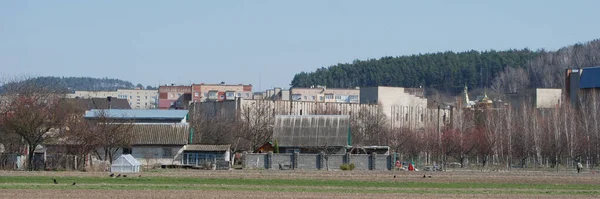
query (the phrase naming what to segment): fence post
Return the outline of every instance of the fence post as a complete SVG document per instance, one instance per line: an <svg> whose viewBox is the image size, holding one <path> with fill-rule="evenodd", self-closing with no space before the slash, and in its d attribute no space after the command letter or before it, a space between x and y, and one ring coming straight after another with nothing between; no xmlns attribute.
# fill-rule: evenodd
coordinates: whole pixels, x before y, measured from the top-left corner
<svg viewBox="0 0 600 199"><path fill-rule="evenodd" d="M326 164L325 161L325 154L324 152L320 152L319 155L319 159L318 163L319 161L318 166L317 164L319 170L321 170L325 167L327 167L323 165Z"/></svg>
<svg viewBox="0 0 600 199"><path fill-rule="evenodd" d="M267 157L267 164L265 165L266 169L270 169L272 168L273 152L269 151L271 152L268 152L266 159Z"/></svg>
<svg viewBox="0 0 600 199"><path fill-rule="evenodd" d="M351 153L347 152L349 153L346 153L344 160L344 164L350 164L351 160L350 161L351 155Z"/></svg>
<svg viewBox="0 0 600 199"><path fill-rule="evenodd" d="M247 168L247 156L248 152L246 151L244 151L242 157L240 159L241 163L243 168Z"/></svg>
<svg viewBox="0 0 600 199"><path fill-rule="evenodd" d="M292 167L293 169L297 169L298 167L298 160L299 152L294 152L292 156Z"/></svg>
<svg viewBox="0 0 600 199"><path fill-rule="evenodd" d="M377 153L375 152L374 151L371 155L371 163L370 167L371 165L371 170L376 170L376 159Z"/></svg>

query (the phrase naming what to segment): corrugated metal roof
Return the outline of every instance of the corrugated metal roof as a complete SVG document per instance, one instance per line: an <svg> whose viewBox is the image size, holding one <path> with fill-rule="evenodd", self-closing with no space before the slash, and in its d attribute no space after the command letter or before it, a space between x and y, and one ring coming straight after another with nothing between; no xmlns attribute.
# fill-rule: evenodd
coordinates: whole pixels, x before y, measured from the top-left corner
<svg viewBox="0 0 600 199"><path fill-rule="evenodd" d="M185 124L134 124L132 131L133 135L133 145L184 145L188 143L189 137L189 125Z"/></svg>
<svg viewBox="0 0 600 199"><path fill-rule="evenodd" d="M600 88L600 66L596 66L596 67L583 68L582 74L580 79L579 88Z"/></svg>
<svg viewBox="0 0 600 199"><path fill-rule="evenodd" d="M184 119L189 111L187 110L168 110L146 109L119 109L121 110L113 109L93 109L89 111L86 111L85 116L87 118L91 118L98 117L103 111L107 117L119 119Z"/></svg>
<svg viewBox="0 0 600 199"><path fill-rule="evenodd" d="M273 137L277 141L279 146L292 147L300 147L347 146L348 142L348 133L350 122L350 116L346 115L307 115L303 116L293 115L276 115Z"/></svg>
<svg viewBox="0 0 600 199"><path fill-rule="evenodd" d="M185 151L225 151L230 150L231 145L187 145L185 149Z"/></svg>

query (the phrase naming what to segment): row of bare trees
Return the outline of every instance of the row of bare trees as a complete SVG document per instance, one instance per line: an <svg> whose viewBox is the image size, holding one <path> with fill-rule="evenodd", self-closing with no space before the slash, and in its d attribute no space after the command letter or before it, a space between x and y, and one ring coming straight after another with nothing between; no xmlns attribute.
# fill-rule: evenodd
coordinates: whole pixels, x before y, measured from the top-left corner
<svg viewBox="0 0 600 199"><path fill-rule="evenodd" d="M494 109L457 109L451 123L445 126L439 132L433 125L429 125L422 129L391 129L389 140L394 140L390 146L399 152L414 158L425 156L425 161L437 161L442 164L451 161L460 162L462 166L468 166L470 161L484 167L492 165L511 167L556 167L557 165L570 166L578 162L594 167L600 163L600 138L598 128L599 109L598 93L589 93L587 100L583 101L580 106L572 106L568 104L563 104L554 108L539 109L526 104L519 108L506 107Z"/></svg>

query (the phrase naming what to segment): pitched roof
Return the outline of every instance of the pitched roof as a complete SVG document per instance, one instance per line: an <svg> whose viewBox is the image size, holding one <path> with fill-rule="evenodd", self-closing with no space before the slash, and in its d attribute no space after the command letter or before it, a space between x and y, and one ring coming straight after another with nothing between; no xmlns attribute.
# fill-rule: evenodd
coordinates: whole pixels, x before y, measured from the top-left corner
<svg viewBox="0 0 600 199"><path fill-rule="evenodd" d="M305 115L301 116L295 115L277 115L275 121L273 139L277 141L279 146L294 147L308 147L331 146L348 146L348 136L350 121L350 117L347 115Z"/></svg>
<svg viewBox="0 0 600 199"><path fill-rule="evenodd" d="M595 67L583 68L582 74L581 75L579 84L579 88L600 88L600 66Z"/></svg>
<svg viewBox="0 0 600 199"><path fill-rule="evenodd" d="M132 131L133 136L132 144L135 145L184 145L188 143L189 137L189 125L185 124L134 124Z"/></svg>
<svg viewBox="0 0 600 199"><path fill-rule="evenodd" d="M75 105L79 108L83 110L102 109L131 109L131 107L126 99L111 98L110 107L109 106L108 100L104 98L95 98L87 99L78 98L74 99L67 99L75 103Z"/></svg>
<svg viewBox="0 0 600 199"><path fill-rule="evenodd" d="M192 145L187 145L185 149L185 151L225 151L230 150L231 145L203 145L196 144Z"/></svg>
<svg viewBox="0 0 600 199"><path fill-rule="evenodd" d="M86 112L84 117L88 118L92 118L100 116L103 111L105 115L110 118L121 119L133 119L131 120L140 119L163 120L171 120L175 119L182 120L187 116L189 110L168 110L146 109L93 109Z"/></svg>

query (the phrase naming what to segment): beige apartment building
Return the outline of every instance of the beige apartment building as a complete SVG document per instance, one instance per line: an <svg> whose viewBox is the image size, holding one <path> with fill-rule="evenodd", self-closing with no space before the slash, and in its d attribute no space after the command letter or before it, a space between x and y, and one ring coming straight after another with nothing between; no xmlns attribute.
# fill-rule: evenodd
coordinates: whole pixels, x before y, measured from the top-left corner
<svg viewBox="0 0 600 199"><path fill-rule="evenodd" d="M323 102L346 103L360 103L360 88L348 89L341 88L337 88L329 89L323 86L319 86L312 88L294 88L290 89L291 101L316 102Z"/></svg>
<svg viewBox="0 0 600 199"><path fill-rule="evenodd" d="M127 99L132 109L152 109L157 108L158 102L158 90L129 89L119 89L116 91L75 91L74 93L66 95L69 98L81 98L85 99L94 98L104 98L111 97L121 99Z"/></svg>

